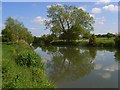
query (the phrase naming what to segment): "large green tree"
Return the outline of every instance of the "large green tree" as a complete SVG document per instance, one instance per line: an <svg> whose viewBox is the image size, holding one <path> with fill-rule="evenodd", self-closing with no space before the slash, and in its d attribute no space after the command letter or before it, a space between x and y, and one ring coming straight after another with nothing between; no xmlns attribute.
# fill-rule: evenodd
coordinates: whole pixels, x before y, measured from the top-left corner
<svg viewBox="0 0 120 90"><path fill-rule="evenodd" d="M10 17L6 20L5 25L5 29L2 30L2 41L5 42L13 42L14 43L19 41L20 40L24 40L28 43L30 44L33 40L33 38L31 32L29 32L27 28L23 25L24 24L18 21L19 20L14 20L14 19Z"/></svg>
<svg viewBox="0 0 120 90"><path fill-rule="evenodd" d="M89 32L88 33L94 29L92 25L94 23L94 19L90 14L86 12L81 9L77 8L76 6L62 5L53 5L49 8L48 9L48 16L47 14L48 18L50 19L45 21L46 28L50 28L51 32L57 35L58 37L65 34L66 35L70 34L69 36L69 38L71 34L73 38L75 36L77 39L79 36L80 35L81 35L85 33L85 32Z"/></svg>

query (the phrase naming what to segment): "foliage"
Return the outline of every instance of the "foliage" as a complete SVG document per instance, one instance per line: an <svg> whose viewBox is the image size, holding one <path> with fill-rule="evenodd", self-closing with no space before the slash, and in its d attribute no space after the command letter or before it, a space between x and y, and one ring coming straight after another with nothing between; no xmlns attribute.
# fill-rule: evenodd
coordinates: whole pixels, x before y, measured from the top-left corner
<svg viewBox="0 0 120 90"><path fill-rule="evenodd" d="M5 26L6 24L5 29L2 30L2 41L5 42L11 42L15 43L22 39L26 41L26 42L30 44L33 40L33 38L31 32L29 32L27 28L23 25L24 24L20 22L17 20L12 19L14 18L9 17L6 21Z"/></svg>
<svg viewBox="0 0 120 90"><path fill-rule="evenodd" d="M89 38L89 45L95 46L96 42L96 36L94 34L90 36L92 37Z"/></svg>
<svg viewBox="0 0 120 90"><path fill-rule="evenodd" d="M71 41L72 40L79 40L80 38L80 34L81 36L83 31L84 32L83 28L79 25L75 25L73 26L69 29L67 30L62 34L61 34L59 38L63 40Z"/></svg>
<svg viewBox="0 0 120 90"><path fill-rule="evenodd" d="M48 9L48 15L47 15L50 20L46 21L45 22L46 28L50 28L51 32L57 36L58 38L59 36L65 39L67 38L67 39L70 37L74 37L72 39L77 39L80 34L81 36L81 32L82 34L84 30L89 31L89 32L93 30L93 26L92 25L94 22L94 18L90 16L90 14L86 12L81 9L80 9L75 6L61 5L63 6L59 5L53 5L49 8ZM68 37L69 36L65 36L67 35L70 34L70 36ZM78 32L80 31L80 33L76 33ZM77 26L77 30L76 28ZM75 37L76 35L76 38Z"/></svg>
<svg viewBox="0 0 120 90"><path fill-rule="evenodd" d="M108 38L108 39L116 36L117 35L110 33L106 33L108 34L99 34L95 36L98 38Z"/></svg>
<svg viewBox="0 0 120 90"><path fill-rule="evenodd" d="M56 35L54 34L47 34L49 35L44 35L40 37L34 37L33 45L34 44L35 45L36 44L40 46L47 45L51 43L53 41L57 39Z"/></svg>
<svg viewBox="0 0 120 90"><path fill-rule="evenodd" d="M114 42L115 40L115 44L119 49L120 47L120 32L115 38L115 39Z"/></svg>
<svg viewBox="0 0 120 90"><path fill-rule="evenodd" d="M72 40L69 42L65 40L56 40L51 43L53 45L59 45L57 46L62 45L68 45L77 46L75 45L79 46L77 45L82 46L90 46L89 41L88 39L82 39L80 40ZM92 44L91 46L100 47L107 47L105 48L110 47L115 47L115 45L114 38L109 38L111 39L105 38L96 38L96 40L93 46Z"/></svg>
<svg viewBox="0 0 120 90"><path fill-rule="evenodd" d="M24 50L26 51L22 51L17 54L16 58L16 62L17 64L22 66L26 65L27 67L31 67L30 66L42 68L43 66L43 65L39 60L41 59L39 57L34 51L30 50Z"/></svg>
<svg viewBox="0 0 120 90"><path fill-rule="evenodd" d="M74 40L69 41L63 40L59 40L51 42L52 45L59 45L57 46L62 45L72 46L73 45L74 46L79 45L79 42L77 42Z"/></svg>
<svg viewBox="0 0 120 90"><path fill-rule="evenodd" d="M34 36L33 46L34 45L39 45L39 46L43 45L44 42L43 42L42 38Z"/></svg>
<svg viewBox="0 0 120 90"><path fill-rule="evenodd" d="M82 37L84 39L89 39L91 35L89 31L84 31L84 33Z"/></svg>
<svg viewBox="0 0 120 90"><path fill-rule="evenodd" d="M114 56L115 56L116 61L120 62L120 49L117 49Z"/></svg>
<svg viewBox="0 0 120 90"><path fill-rule="evenodd" d="M107 37L108 39L114 36L112 35L114 34L109 33L107 33Z"/></svg>
<svg viewBox="0 0 120 90"><path fill-rule="evenodd" d="M44 70L44 66L42 65L44 65L41 61L41 59L37 54L33 56L34 55L29 55L32 57L32 60L35 56L38 57L38 61L39 61L36 67L36 64L33 68L33 66L28 67L24 65L25 66L21 66L15 63L17 62L15 62L16 56L17 55L16 48L19 46L17 45L5 45L7 44L3 45L2 46L3 51L2 58L3 56L2 61L2 85L3 89L6 88L4 89L9 88L7 89L12 88L54 88L53 84L47 80L47 77ZM28 50L28 48L21 49L23 48L21 46L19 49L21 52L24 52ZM31 49L29 49L31 54L35 51L32 52ZM25 50L23 51L20 50ZM39 63L39 67L38 65Z"/></svg>
<svg viewBox="0 0 120 90"><path fill-rule="evenodd" d="M40 38L44 41L44 45L45 43L46 45L51 43L51 42L57 38L55 34L50 34L52 35L47 34L49 35L44 35Z"/></svg>
<svg viewBox="0 0 120 90"><path fill-rule="evenodd" d="M84 51L77 47L71 46L67 46L69 47L59 47L57 51L53 53L51 53L49 54L53 56L51 57L52 63L48 62L47 65L50 69L51 67L50 73L51 73L49 77L53 80L54 83L57 79L58 82L63 82L61 81L67 80L68 82L73 81L80 79L80 78L85 76L89 74L94 68L94 63L92 63L96 54L94 53L95 54L91 56L91 54L89 53L95 52L97 51L93 51L96 49L92 49L94 50L91 52L87 49L84 49Z"/></svg>

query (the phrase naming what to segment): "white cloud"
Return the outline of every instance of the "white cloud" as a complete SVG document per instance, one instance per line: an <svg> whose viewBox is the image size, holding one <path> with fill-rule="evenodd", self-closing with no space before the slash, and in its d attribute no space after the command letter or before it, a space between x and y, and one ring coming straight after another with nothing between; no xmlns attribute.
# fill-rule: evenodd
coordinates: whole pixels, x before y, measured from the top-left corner
<svg viewBox="0 0 120 90"><path fill-rule="evenodd" d="M51 6L52 5L48 5L47 8L49 9Z"/></svg>
<svg viewBox="0 0 120 90"><path fill-rule="evenodd" d="M113 64L113 65L105 67L104 70L107 71L113 72L118 70L118 64Z"/></svg>
<svg viewBox="0 0 120 90"><path fill-rule="evenodd" d="M107 6L105 6L104 5L103 10L114 11L118 11L118 6L116 5L111 4Z"/></svg>
<svg viewBox="0 0 120 90"><path fill-rule="evenodd" d="M103 16L104 17L96 18L96 24L104 24L106 21L105 17Z"/></svg>
<svg viewBox="0 0 120 90"><path fill-rule="evenodd" d="M59 6L64 7L62 6L64 5L58 3L58 4L55 5Z"/></svg>
<svg viewBox="0 0 120 90"><path fill-rule="evenodd" d="M99 8L93 8L92 11L92 13L100 13L102 10Z"/></svg>
<svg viewBox="0 0 120 90"><path fill-rule="evenodd" d="M96 64L94 68L95 70L99 70L102 69L102 65L100 64Z"/></svg>
<svg viewBox="0 0 120 90"><path fill-rule="evenodd" d="M63 5L58 3L59 4L55 4L52 6L58 6L63 7ZM53 5L48 5L47 7L48 9Z"/></svg>
<svg viewBox="0 0 120 90"><path fill-rule="evenodd" d="M103 78L106 79L107 79L111 78L111 74L109 73L99 73L98 75Z"/></svg>
<svg viewBox="0 0 120 90"><path fill-rule="evenodd" d="M36 19L33 20L33 22L40 23L44 23L45 20L49 20L40 16L38 16L34 18Z"/></svg>
<svg viewBox="0 0 120 90"><path fill-rule="evenodd" d="M100 0L95 4L102 4L100 3L104 4L109 3L112 1L110 0Z"/></svg>
<svg viewBox="0 0 120 90"><path fill-rule="evenodd" d="M83 9L81 10L86 11L86 8L84 7L78 7L78 9Z"/></svg>

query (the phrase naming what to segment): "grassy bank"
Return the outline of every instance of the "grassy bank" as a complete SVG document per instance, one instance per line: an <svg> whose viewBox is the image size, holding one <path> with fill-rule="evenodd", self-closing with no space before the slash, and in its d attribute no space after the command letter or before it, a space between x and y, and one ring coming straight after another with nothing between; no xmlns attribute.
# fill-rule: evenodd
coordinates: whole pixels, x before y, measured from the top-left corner
<svg viewBox="0 0 120 90"><path fill-rule="evenodd" d="M96 41L96 46L101 47L115 47L115 45L114 38L109 38L111 39L105 38L97 38Z"/></svg>
<svg viewBox="0 0 120 90"><path fill-rule="evenodd" d="M88 46L89 42L89 40L87 39L84 39L80 40L75 40L67 42L68 41L62 40L57 40L50 43L53 45L69 45L73 46L71 45L80 46ZM114 38L109 38L111 39L105 38L96 38L95 48L96 47L115 47L115 45Z"/></svg>
<svg viewBox="0 0 120 90"><path fill-rule="evenodd" d="M9 45L3 44L2 47L2 87L5 88L53 88L54 86L47 80L47 76L46 76L44 64L42 63L41 59L31 48L27 46L28 47L16 45ZM32 60L33 61L28 61L28 60ZM27 61L29 62L26 62Z"/></svg>

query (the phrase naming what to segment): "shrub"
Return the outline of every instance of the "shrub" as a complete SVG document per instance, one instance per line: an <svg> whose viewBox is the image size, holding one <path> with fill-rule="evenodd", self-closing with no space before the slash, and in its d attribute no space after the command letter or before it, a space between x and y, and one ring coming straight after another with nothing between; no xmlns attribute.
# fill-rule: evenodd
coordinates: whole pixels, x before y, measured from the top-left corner
<svg viewBox="0 0 120 90"><path fill-rule="evenodd" d="M18 41L17 44L19 46L23 48L29 49L30 47L28 43L24 40L23 41L22 39Z"/></svg>
<svg viewBox="0 0 120 90"><path fill-rule="evenodd" d="M89 38L89 45L95 46L96 42L96 36L94 34L90 36L92 37Z"/></svg>
<svg viewBox="0 0 120 90"><path fill-rule="evenodd" d="M33 66L33 67L36 66L42 68L43 68L43 65L40 60L42 59L38 56L39 55L34 52L35 51L29 50L25 51L27 50L23 51L22 51L18 53L16 59L16 63L22 66L24 66L24 65L28 67Z"/></svg>
<svg viewBox="0 0 120 90"><path fill-rule="evenodd" d="M40 70L39 68L32 67L34 68L31 68L32 72L32 75L33 87L37 87L46 88L54 88L53 84L47 80L46 79L47 77L44 70ZM45 84L40 84L43 83Z"/></svg>
<svg viewBox="0 0 120 90"><path fill-rule="evenodd" d="M115 41L115 45L120 48L120 33L119 33L114 40Z"/></svg>

